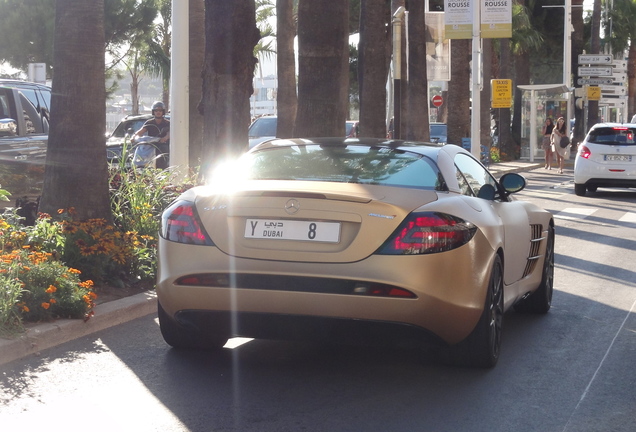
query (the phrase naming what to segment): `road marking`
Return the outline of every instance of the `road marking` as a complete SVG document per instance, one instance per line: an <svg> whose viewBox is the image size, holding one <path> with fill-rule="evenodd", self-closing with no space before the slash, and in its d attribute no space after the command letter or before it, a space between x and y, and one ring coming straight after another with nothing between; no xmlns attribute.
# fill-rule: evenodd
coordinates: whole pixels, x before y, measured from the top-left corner
<svg viewBox="0 0 636 432"><path fill-rule="evenodd" d="M594 208L567 208L562 211L556 214L554 218L569 220L573 220L584 219L594 213L598 209Z"/></svg>
<svg viewBox="0 0 636 432"><path fill-rule="evenodd" d="M636 223L636 213L629 213L630 212L627 213L619 219L619 222L625 222Z"/></svg>

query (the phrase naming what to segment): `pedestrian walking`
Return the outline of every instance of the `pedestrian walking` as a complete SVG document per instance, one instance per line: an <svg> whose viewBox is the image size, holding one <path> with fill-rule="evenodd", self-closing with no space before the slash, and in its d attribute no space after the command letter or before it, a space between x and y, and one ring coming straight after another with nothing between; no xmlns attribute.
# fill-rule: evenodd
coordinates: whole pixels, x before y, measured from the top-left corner
<svg viewBox="0 0 636 432"><path fill-rule="evenodd" d="M552 165L553 157L551 138L552 133L554 128L554 124L552 118L548 117L545 122L542 128L542 147L544 151L545 159L545 167L543 168L550 170Z"/></svg>
<svg viewBox="0 0 636 432"><path fill-rule="evenodd" d="M565 137L567 138L567 130L564 118L563 117L559 117L554 128L553 129L551 137L551 148L555 155L556 153L557 162L559 169L558 173L563 175L563 169L565 157L569 146L569 141L566 146L562 146L562 138Z"/></svg>

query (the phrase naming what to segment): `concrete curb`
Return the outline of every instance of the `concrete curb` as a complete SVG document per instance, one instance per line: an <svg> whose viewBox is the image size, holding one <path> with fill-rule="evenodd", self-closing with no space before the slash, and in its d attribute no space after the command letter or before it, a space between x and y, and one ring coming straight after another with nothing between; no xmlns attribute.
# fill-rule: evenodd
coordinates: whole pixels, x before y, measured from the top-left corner
<svg viewBox="0 0 636 432"><path fill-rule="evenodd" d="M154 291L150 291L98 305L94 309L95 315L85 322L79 319L64 319L53 322L28 326L26 333L15 339L0 339L0 365L31 355L39 355L40 351L96 332L156 312L156 295Z"/></svg>

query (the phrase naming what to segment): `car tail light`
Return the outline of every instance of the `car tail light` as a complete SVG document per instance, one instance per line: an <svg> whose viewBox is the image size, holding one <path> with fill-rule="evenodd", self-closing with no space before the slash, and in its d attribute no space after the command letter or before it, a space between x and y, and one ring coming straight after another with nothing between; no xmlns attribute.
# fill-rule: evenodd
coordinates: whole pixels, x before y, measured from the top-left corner
<svg viewBox="0 0 636 432"><path fill-rule="evenodd" d="M472 239L477 230L476 226L460 218L448 214L436 212L412 213L396 230L378 251L377 254L392 255L408 255L427 254L443 252L455 249L465 244Z"/></svg>
<svg viewBox="0 0 636 432"><path fill-rule="evenodd" d="M591 152L588 147L587 147L584 145L582 145L580 150L579 153L580 157L587 159L591 156Z"/></svg>
<svg viewBox="0 0 636 432"><path fill-rule="evenodd" d="M174 242L198 245L213 245L213 243L201 225L193 202L185 201L178 201L165 210L162 215L161 234L163 238Z"/></svg>

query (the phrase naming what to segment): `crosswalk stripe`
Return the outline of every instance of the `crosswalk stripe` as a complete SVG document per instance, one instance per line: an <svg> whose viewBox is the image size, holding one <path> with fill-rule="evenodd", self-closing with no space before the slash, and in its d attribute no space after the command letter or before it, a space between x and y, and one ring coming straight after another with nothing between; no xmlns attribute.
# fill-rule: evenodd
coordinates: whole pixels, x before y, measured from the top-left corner
<svg viewBox="0 0 636 432"><path fill-rule="evenodd" d="M630 212L627 213L619 219L619 222L625 222L636 223L636 213L629 213Z"/></svg>
<svg viewBox="0 0 636 432"><path fill-rule="evenodd" d="M594 208L567 208L562 211L556 214L555 218L561 219L570 220L584 219L594 213L598 209Z"/></svg>

